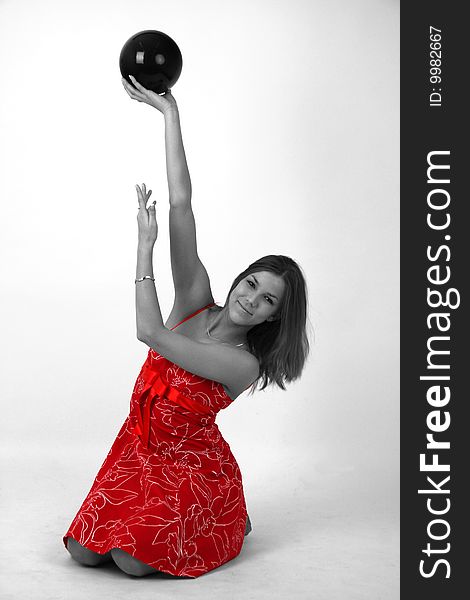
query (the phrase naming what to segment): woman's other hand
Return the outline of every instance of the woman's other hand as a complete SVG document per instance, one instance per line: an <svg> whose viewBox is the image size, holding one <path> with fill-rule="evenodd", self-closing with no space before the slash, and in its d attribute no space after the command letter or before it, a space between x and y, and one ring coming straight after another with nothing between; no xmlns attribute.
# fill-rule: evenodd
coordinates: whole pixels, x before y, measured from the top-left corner
<svg viewBox="0 0 470 600"><path fill-rule="evenodd" d="M147 210L146 204L153 190L146 191L146 185L142 183L142 189L137 185L136 185L139 207L137 218L138 224L138 241L139 245L145 245L153 247L157 238L158 232L158 227L156 219L155 200Z"/></svg>
<svg viewBox="0 0 470 600"><path fill-rule="evenodd" d="M169 89L164 95L160 95L142 86L133 76L129 75L135 87L129 84L125 78L120 79L126 91L131 98L140 102L143 102L157 109L164 114L168 111L177 108L176 100Z"/></svg>

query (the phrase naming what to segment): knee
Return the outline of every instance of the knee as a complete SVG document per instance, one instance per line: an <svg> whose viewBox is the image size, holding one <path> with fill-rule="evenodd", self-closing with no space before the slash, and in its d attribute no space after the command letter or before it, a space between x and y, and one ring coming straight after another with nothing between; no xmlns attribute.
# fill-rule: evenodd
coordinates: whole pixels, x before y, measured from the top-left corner
<svg viewBox="0 0 470 600"><path fill-rule="evenodd" d="M118 567L124 572L129 575L139 577L143 576L156 571L155 569L133 557L128 553L119 548L113 548L111 551L111 556Z"/></svg>
<svg viewBox="0 0 470 600"><path fill-rule="evenodd" d="M71 555L73 559L80 563L84 565L91 566L96 566L102 562L102 558L99 554L92 551L86 548L80 544L73 538L69 537L67 540L67 549Z"/></svg>

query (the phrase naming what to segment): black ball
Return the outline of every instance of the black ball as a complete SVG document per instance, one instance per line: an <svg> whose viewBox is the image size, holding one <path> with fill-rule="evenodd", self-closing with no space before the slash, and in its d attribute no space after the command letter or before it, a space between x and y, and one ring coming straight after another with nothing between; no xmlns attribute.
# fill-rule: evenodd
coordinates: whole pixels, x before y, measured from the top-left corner
<svg viewBox="0 0 470 600"><path fill-rule="evenodd" d="M153 30L146 30L133 35L124 45L120 53L119 64L122 76L132 85L129 75L133 75L138 82L146 88L159 94L167 91L175 84L179 77L182 69L182 56L179 48L172 38L162 32Z"/></svg>

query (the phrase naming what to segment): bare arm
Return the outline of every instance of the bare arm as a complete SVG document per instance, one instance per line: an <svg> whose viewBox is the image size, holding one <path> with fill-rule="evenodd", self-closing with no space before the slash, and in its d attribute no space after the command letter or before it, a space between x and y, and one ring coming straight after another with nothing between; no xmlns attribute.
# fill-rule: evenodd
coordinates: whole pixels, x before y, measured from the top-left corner
<svg viewBox="0 0 470 600"><path fill-rule="evenodd" d="M136 336L141 341L146 331L156 324L163 327L163 320L154 282L150 279L146 279L135 284L136 324ZM143 244L139 243L137 253L136 280L147 275L154 277L153 268L153 245Z"/></svg>
<svg viewBox="0 0 470 600"><path fill-rule="evenodd" d="M152 331L139 339L167 359L175 363L184 369L199 376L222 383L231 390L245 389L259 376L259 364L256 358L248 352L227 345L217 344L208 344L196 341L174 331L170 331L164 327L155 326Z"/></svg>
<svg viewBox="0 0 470 600"><path fill-rule="evenodd" d="M165 123L165 141L167 174L170 202L186 205L191 199L191 183L182 140L178 106L170 90L162 96L143 87L134 77L130 76L133 86L122 77L121 81L126 91L131 98L149 105L157 109L164 115Z"/></svg>
<svg viewBox="0 0 470 600"><path fill-rule="evenodd" d="M174 331L170 331L164 326L155 285L153 281L149 279L136 283L136 298L137 338L166 358L192 373L224 384L231 390L245 389L259 376L259 364L257 359L249 353L240 349L219 344L209 344L195 341ZM139 242L137 260L136 279L148 275L153 276L152 258L153 254L153 245Z"/></svg>
<svg viewBox="0 0 470 600"><path fill-rule="evenodd" d="M178 109L175 101L174 106L165 112L165 137L166 161L170 208L169 220L170 236L171 263L175 294L174 304L167 322L169 327L175 324L184 316L204 305L214 301L207 272L197 252L196 225L191 203L192 190L190 177L184 150Z"/></svg>
<svg viewBox="0 0 470 600"><path fill-rule="evenodd" d="M182 138L179 113L176 103L175 105L164 113L165 119L165 137L166 163L170 205L186 206L190 205L192 191L191 182L184 149Z"/></svg>
<svg viewBox="0 0 470 600"><path fill-rule="evenodd" d="M122 82L126 91L131 98L157 108L165 117L165 140L167 175L169 191L170 211L169 223L170 229L171 262L175 293L174 305L167 322L168 326L172 326L186 315L213 300L208 274L197 253L195 220L191 205L191 183L184 150L177 104L170 90L163 97L147 90L132 77L133 87L123 77ZM138 332L140 327L138 317Z"/></svg>

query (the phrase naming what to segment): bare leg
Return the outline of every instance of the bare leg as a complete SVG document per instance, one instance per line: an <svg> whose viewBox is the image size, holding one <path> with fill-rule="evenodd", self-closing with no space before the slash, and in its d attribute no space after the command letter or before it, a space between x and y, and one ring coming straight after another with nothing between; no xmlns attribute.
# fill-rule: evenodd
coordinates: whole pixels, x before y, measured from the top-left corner
<svg viewBox="0 0 470 600"><path fill-rule="evenodd" d="M250 533L252 529L251 522L249 518L249 515L247 515L247 517L245 533L244 535L246 536Z"/></svg>
<svg viewBox="0 0 470 600"><path fill-rule="evenodd" d="M95 566L112 561L111 550L105 554L101 555L88 549L77 542L74 538L68 537L67 540L67 548L73 559L82 564L88 566Z"/></svg>
<svg viewBox="0 0 470 600"><path fill-rule="evenodd" d="M113 560L120 569L127 574L130 575L139 577L160 571L135 558L130 554L119 548L114 548L110 551Z"/></svg>

